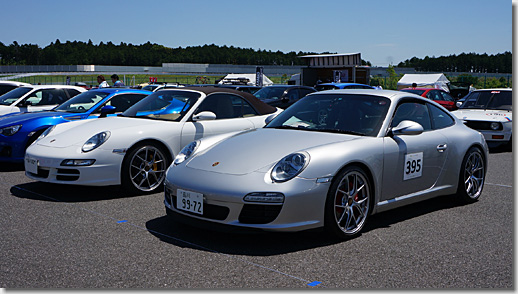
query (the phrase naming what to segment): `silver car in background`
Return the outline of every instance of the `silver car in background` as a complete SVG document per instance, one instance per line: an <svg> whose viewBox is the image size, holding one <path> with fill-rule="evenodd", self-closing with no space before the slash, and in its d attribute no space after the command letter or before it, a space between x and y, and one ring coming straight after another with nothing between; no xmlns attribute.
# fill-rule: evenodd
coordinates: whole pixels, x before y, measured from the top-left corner
<svg viewBox="0 0 518 294"><path fill-rule="evenodd" d="M173 219L199 224L213 223L235 228L252 228L271 231L296 231L323 227L335 236L344 239L359 235L369 215L408 204L443 195L449 195L465 203L475 202L481 195L485 179L488 151L484 137L477 131L467 127L458 119L437 103L410 93L381 90L335 90L315 93L309 95L281 113L264 128L197 140L187 145L180 153L167 171L164 200L166 211Z"/></svg>

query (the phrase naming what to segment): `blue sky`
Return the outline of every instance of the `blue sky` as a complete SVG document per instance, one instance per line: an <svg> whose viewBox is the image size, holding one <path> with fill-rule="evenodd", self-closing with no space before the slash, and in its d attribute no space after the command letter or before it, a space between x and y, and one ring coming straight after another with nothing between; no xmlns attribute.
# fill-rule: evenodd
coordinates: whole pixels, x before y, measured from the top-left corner
<svg viewBox="0 0 518 294"><path fill-rule="evenodd" d="M211 44L275 51L356 53L360 52L363 59L369 61L375 66L396 65L400 62L413 57L440 56L472 52L494 54L512 50L512 0L436 0L432 1L412 0L341 0L309 1L305 0L289 1L284 0L238 1L193 1L161 0L145 1L127 0L121 1L1 0L3 9L0 41L6 46L16 41L20 44L36 44L43 48L58 39L62 42L91 40L95 44L111 42L118 45L122 42L138 45L149 42L173 48Z"/></svg>

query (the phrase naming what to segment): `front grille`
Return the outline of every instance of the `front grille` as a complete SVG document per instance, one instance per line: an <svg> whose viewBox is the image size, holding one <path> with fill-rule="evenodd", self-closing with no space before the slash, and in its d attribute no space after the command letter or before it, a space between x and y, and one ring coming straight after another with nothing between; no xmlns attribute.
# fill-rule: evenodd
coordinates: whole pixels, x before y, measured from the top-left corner
<svg viewBox="0 0 518 294"><path fill-rule="evenodd" d="M238 220L242 223L251 224L264 224L269 223L275 220L281 211L282 205L271 205L249 204L245 204L243 207Z"/></svg>
<svg viewBox="0 0 518 294"><path fill-rule="evenodd" d="M7 146L1 147L0 145L0 156L3 157L11 157L12 155L12 151L11 146Z"/></svg>
<svg viewBox="0 0 518 294"><path fill-rule="evenodd" d="M79 170L75 169L57 169L57 172L56 179L62 181L75 181L79 179L79 174L80 174Z"/></svg>
<svg viewBox="0 0 518 294"><path fill-rule="evenodd" d="M48 178L49 174L49 170L47 169L43 169L39 167L38 166L38 170L37 174L29 172L28 173L33 176L35 177L42 178Z"/></svg>
<svg viewBox="0 0 518 294"><path fill-rule="evenodd" d="M491 122L483 121L466 121L466 125L471 128L477 130L492 130L490 126L491 124ZM502 130L502 124L499 124L499 128L496 130Z"/></svg>

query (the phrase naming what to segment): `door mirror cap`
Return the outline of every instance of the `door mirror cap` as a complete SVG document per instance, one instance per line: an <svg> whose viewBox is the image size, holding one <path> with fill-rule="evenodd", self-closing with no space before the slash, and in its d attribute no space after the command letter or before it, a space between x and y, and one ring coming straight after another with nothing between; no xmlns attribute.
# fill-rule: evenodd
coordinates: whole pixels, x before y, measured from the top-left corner
<svg viewBox="0 0 518 294"><path fill-rule="evenodd" d="M212 112L208 111L203 111L199 113L194 115L192 119L194 121L200 121L211 120L215 120L216 118L216 114Z"/></svg>
<svg viewBox="0 0 518 294"><path fill-rule="evenodd" d="M410 120L402 120L397 126L392 128L391 131L392 135L417 135L421 134L424 130L422 126L418 123Z"/></svg>

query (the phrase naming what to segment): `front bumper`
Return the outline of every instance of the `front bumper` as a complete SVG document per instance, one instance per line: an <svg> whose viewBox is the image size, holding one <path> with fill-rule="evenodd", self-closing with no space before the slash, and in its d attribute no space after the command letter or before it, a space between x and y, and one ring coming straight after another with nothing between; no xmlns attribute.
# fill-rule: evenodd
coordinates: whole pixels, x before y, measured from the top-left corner
<svg viewBox="0 0 518 294"><path fill-rule="evenodd" d="M234 175L217 173L194 169L183 166L169 169L167 175L165 183L164 202L167 213L181 215L184 220L189 218L193 219L193 224L203 221L246 229L256 229L270 231L299 231L321 227L324 223L324 212L325 202L330 183L317 183L316 179L295 178L283 183L272 183L264 172L255 172L244 175ZM186 190L203 194L203 215L181 210L176 207L176 196L178 189ZM246 195L253 192L275 192L284 194L284 203L247 202L243 199Z"/></svg>
<svg viewBox="0 0 518 294"><path fill-rule="evenodd" d="M120 185L120 173L123 155L114 153L107 150L98 149L88 153L80 153L80 147L54 148L39 145L34 148L29 148L26 153L24 163L26 172L26 176L34 180L45 182L63 184L69 184L93 186L97 186ZM94 165L86 166L62 166L61 163L66 159L95 159ZM37 173L29 172L29 161L34 161L37 165Z"/></svg>

